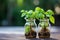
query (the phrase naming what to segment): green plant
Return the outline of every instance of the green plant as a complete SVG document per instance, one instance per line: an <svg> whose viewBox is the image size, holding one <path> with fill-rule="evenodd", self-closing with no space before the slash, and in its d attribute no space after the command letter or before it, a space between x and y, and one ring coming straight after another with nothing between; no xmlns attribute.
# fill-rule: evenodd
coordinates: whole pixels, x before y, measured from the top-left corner
<svg viewBox="0 0 60 40"><path fill-rule="evenodd" d="M53 23L54 25L55 21L54 16L53 18L54 12L52 10L48 10L45 12L42 8L38 7L36 7L35 10L36 15L36 19L42 20L40 19L44 20L45 19L49 19L51 23Z"/></svg>
<svg viewBox="0 0 60 40"><path fill-rule="evenodd" d="M31 21L35 19L35 12L32 10L27 11L25 10L21 10L22 14L21 17L23 17L27 20ZM25 27L25 32L28 33L29 33L32 28L31 27L32 24L30 23L28 24L31 24Z"/></svg>
<svg viewBox="0 0 60 40"><path fill-rule="evenodd" d="M22 13L21 17L26 17L24 18L31 19L31 18L34 19L35 17L35 12L32 10L27 11L23 10L21 10Z"/></svg>

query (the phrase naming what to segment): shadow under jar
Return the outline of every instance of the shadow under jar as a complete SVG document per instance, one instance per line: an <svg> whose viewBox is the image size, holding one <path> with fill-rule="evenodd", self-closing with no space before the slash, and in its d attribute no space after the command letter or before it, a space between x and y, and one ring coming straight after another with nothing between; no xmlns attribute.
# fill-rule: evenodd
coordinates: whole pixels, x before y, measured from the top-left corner
<svg viewBox="0 0 60 40"><path fill-rule="evenodd" d="M40 20L40 23L38 25L40 28L41 29L38 33L38 37L41 38L50 38L50 30L48 29L49 27L49 19L43 19L45 20Z"/></svg>
<svg viewBox="0 0 60 40"><path fill-rule="evenodd" d="M36 30L36 26L35 19L26 19L25 28L25 37L28 39L32 38L36 38L36 33L37 35Z"/></svg>

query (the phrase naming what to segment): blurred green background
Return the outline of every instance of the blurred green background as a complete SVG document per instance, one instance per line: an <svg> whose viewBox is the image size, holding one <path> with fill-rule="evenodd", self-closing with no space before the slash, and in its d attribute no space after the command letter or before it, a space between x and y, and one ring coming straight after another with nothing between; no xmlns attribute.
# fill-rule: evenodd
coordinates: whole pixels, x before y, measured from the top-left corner
<svg viewBox="0 0 60 40"><path fill-rule="evenodd" d="M21 13L19 12L23 9L26 10L30 10L30 9L34 10L34 8L38 6L39 7L43 8L45 11L49 9L53 10L55 14L54 16L56 21L55 26L60 26L60 21L59 23L60 18L59 20L60 14L59 10L58 12L55 11L59 9L60 11L59 7L60 9L60 0L0 0L0 26L22 26L26 23L25 22L24 18L21 18ZM55 9L57 6L58 8L55 10Z"/></svg>

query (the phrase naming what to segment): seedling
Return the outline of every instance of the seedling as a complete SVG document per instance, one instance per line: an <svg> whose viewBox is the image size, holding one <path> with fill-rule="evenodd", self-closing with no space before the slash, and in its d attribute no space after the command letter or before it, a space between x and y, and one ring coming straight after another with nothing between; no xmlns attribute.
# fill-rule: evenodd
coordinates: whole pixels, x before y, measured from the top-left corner
<svg viewBox="0 0 60 40"><path fill-rule="evenodd" d="M45 12L42 8L38 7L36 7L35 10L36 15L36 19L44 21L44 20L49 19L50 21L50 22L54 24L55 22L54 16L53 18L54 12L52 10L48 10ZM40 23L42 25L45 23ZM47 26L47 23L46 24Z"/></svg>

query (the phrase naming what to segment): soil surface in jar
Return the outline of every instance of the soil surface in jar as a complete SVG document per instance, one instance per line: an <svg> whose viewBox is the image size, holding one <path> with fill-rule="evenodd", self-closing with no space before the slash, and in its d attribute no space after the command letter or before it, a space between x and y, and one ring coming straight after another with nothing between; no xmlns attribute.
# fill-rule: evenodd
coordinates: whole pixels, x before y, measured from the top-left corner
<svg viewBox="0 0 60 40"><path fill-rule="evenodd" d="M45 28L42 28L40 32L38 34L39 38L50 38L50 33L49 29Z"/></svg>
<svg viewBox="0 0 60 40"><path fill-rule="evenodd" d="M36 38L36 32L33 30L32 29L29 33L25 33L25 35L26 39L35 38Z"/></svg>

